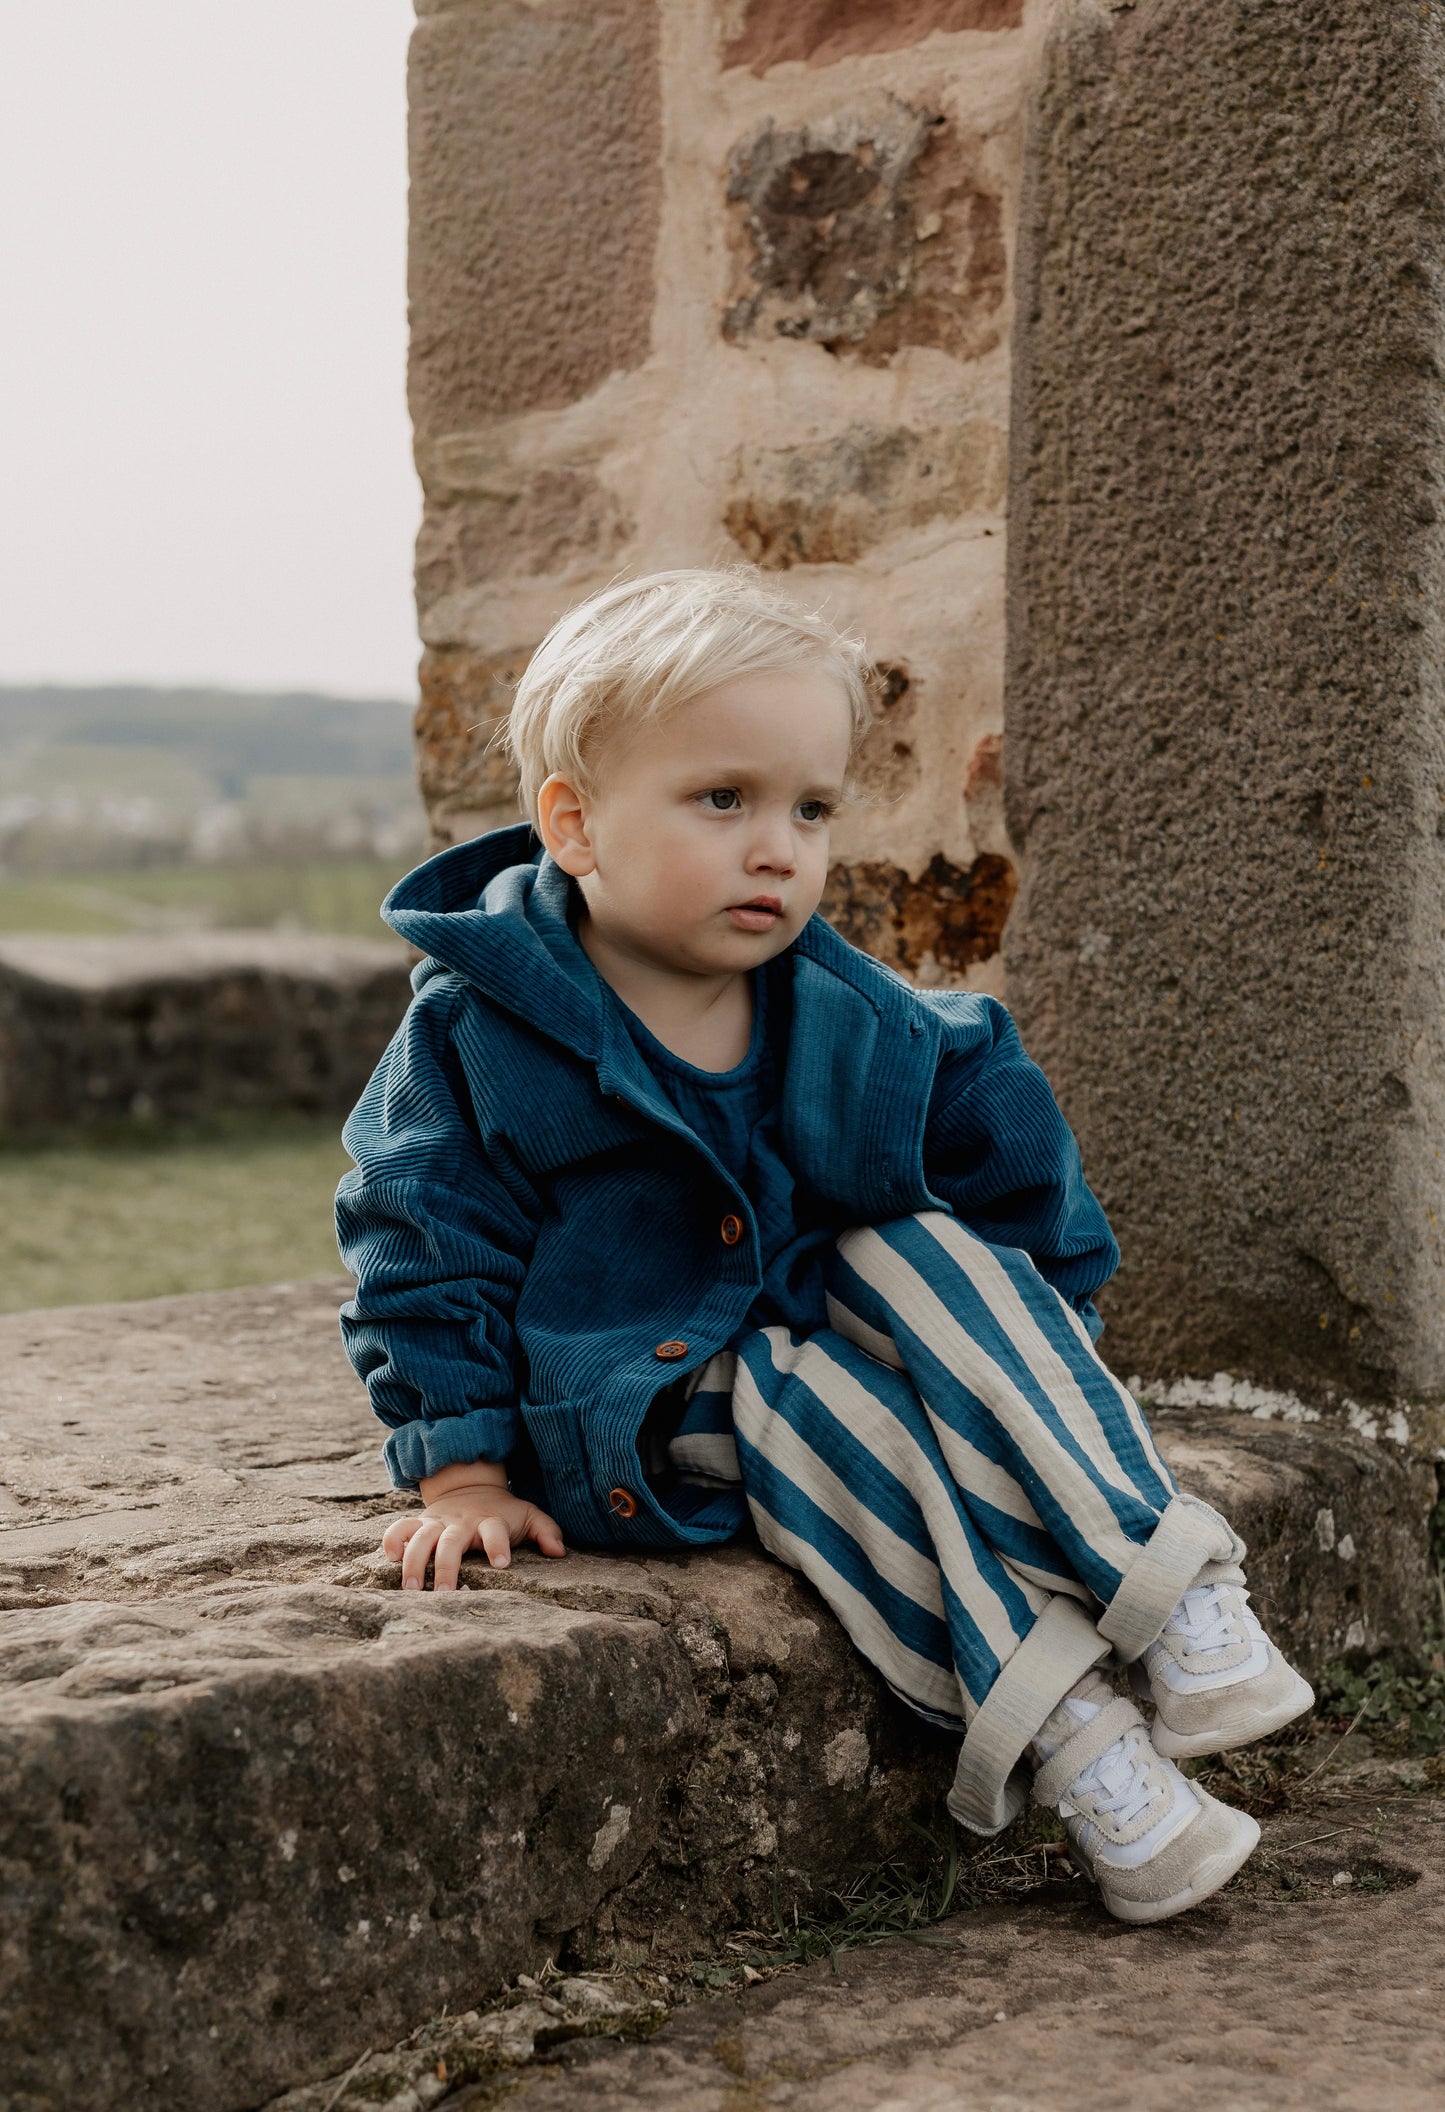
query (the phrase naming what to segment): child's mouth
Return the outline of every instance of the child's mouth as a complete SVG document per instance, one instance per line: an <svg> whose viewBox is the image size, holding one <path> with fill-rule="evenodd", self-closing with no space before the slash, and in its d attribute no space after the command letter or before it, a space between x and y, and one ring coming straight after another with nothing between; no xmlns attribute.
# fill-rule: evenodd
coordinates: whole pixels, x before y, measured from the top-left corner
<svg viewBox="0 0 1445 2112"><path fill-rule="evenodd" d="M782 902L776 898L758 898L745 904L730 906L728 913L736 928L754 932L767 932L772 930L782 913Z"/></svg>

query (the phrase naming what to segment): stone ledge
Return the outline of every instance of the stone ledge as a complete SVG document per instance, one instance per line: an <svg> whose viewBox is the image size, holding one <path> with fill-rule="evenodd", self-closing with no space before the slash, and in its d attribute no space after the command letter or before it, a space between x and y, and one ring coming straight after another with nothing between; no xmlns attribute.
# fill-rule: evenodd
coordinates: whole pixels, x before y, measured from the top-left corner
<svg viewBox="0 0 1445 2112"><path fill-rule="evenodd" d="M368 1413L335 1334L340 1281L0 1318L0 1411L8 1478L0 1494L0 1685L9 1695L0 1742L0 2068L15 2081L6 2112L198 2104L223 2112L339 2068L449 2003L464 2007L566 1945L684 1958L709 1931L809 1897L901 1844L911 1822L939 1825L954 1753L889 1696L803 1581L747 1546L685 1558L528 1557L503 1574L469 1562L456 1600L403 1597L376 1547L380 1519L392 1510ZM1433 1471L1346 1429L1259 1424L1227 1412L1169 1410L1158 1420L1163 1447L1184 1481L1229 1511L1251 1543L1258 1602L1307 1666L1344 1647L1407 1651L1419 1640Z"/></svg>
<svg viewBox="0 0 1445 2112"><path fill-rule="evenodd" d="M0 1734L0 1863L19 1896L6 1908L4 2068L21 2104L242 2106L310 2071L325 2045L336 2067L353 2057L356 2033L402 2035L418 2018L542 1957L657 1841L664 1788L696 1741L697 1706L682 1662L655 1625L503 1598L368 1597L327 1587L237 1585L143 1607L80 1604L9 1616L0 1649L7 1718Z"/></svg>

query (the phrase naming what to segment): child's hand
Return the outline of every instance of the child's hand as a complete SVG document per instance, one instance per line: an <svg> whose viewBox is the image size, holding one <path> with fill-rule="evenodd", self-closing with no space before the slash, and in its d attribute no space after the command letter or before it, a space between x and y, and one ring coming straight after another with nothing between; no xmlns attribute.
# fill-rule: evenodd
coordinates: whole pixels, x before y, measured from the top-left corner
<svg viewBox="0 0 1445 2112"><path fill-rule="evenodd" d="M382 1550L390 1560L402 1560L402 1589L422 1590L428 1564L433 1568L434 1587L438 1592L456 1589L462 1555L480 1546L494 1568L509 1567L513 1545L532 1540L543 1554L556 1558L567 1553L558 1526L550 1516L507 1490L503 1470L495 1470L496 1479L481 1465L472 1469L450 1468L420 1486L427 1508L422 1512L393 1520L383 1535ZM487 1477L475 1480L465 1479L470 1473Z"/></svg>

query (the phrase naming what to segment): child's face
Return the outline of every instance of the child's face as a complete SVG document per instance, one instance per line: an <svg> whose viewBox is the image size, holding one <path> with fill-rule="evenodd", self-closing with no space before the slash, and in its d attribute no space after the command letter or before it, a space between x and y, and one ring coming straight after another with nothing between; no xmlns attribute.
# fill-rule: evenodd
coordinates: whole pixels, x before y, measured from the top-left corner
<svg viewBox="0 0 1445 2112"><path fill-rule="evenodd" d="M597 936L641 961L688 975L743 972L784 950L817 908L827 876L830 819L841 800L851 741L851 709L838 681L820 670L737 679L694 700L662 719L622 734L600 759L595 789L588 795L553 777L540 799L543 838L558 862L578 879Z"/></svg>

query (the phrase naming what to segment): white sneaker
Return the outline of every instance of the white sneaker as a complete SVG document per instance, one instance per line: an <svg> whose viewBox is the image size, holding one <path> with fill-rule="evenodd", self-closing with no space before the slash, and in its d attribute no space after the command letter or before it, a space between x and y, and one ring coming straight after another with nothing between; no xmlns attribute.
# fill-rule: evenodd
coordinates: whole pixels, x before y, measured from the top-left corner
<svg viewBox="0 0 1445 2112"><path fill-rule="evenodd" d="M1157 1752L1172 1759L1203 1756L1253 1742L1274 1732L1314 1706L1314 1691L1273 1646L1248 1604L1249 1592L1239 1584L1206 1584L1186 1590L1155 1642L1145 1651L1139 1667L1155 1710L1153 1741Z"/></svg>
<svg viewBox="0 0 1445 2112"><path fill-rule="evenodd" d="M1070 1696L1056 1709L1045 1730L1075 1726L1039 1768L1033 1789L1037 1801L1058 1813L1070 1838L1072 1858L1098 1886L1106 1909L1117 1918L1135 1924L1162 1921L1202 1901L1232 1879L1259 1841L1259 1827L1251 1817L1219 1802L1155 1751L1143 1718L1133 1703L1116 1696L1101 1704ZM1051 1742L1042 1733L1035 1746L1048 1753Z"/></svg>

